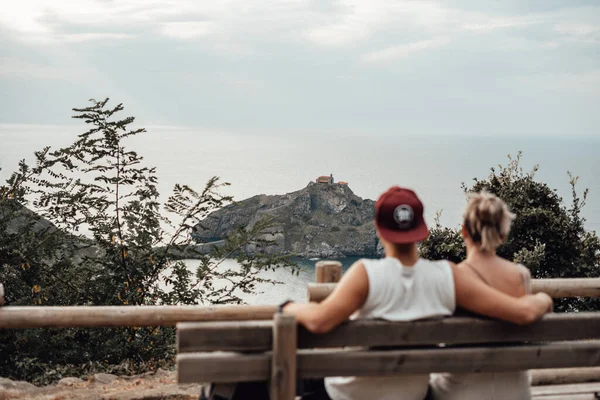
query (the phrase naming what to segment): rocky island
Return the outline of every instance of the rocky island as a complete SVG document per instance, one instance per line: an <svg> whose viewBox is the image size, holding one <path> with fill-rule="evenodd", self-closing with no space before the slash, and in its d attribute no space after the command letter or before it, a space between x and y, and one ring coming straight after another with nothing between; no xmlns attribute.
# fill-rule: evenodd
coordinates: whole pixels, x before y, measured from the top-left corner
<svg viewBox="0 0 600 400"><path fill-rule="evenodd" d="M336 258L350 256L374 256L381 252L373 223L374 201L357 197L345 182L334 183L332 177L319 177L316 182L311 182L303 189L283 195L259 195L226 206L212 213L194 228L193 236L198 243L208 243L222 240L239 228L251 227L264 218L270 218L274 224L265 234L264 238L273 241L273 245L268 248L268 252L275 253L294 254L301 257ZM245 249L251 252L252 248Z"/></svg>

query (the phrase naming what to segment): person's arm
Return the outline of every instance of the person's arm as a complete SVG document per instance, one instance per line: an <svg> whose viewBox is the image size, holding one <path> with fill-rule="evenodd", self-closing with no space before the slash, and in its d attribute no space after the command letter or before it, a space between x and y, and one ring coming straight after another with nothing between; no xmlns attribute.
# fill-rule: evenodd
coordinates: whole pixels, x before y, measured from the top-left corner
<svg viewBox="0 0 600 400"><path fill-rule="evenodd" d="M546 293L538 293L534 295L527 295L517 298L504 293L484 283L480 279L470 272L452 264L455 287L456 305L475 313L523 325L535 322L539 319L546 313L552 311L552 299Z"/></svg>
<svg viewBox="0 0 600 400"><path fill-rule="evenodd" d="M283 311L294 315L299 323L313 333L326 333L344 321L364 304L367 298L369 290L369 284L367 272L363 264L359 261L354 264L343 276L341 280L332 293L322 303L311 303L307 304L291 303L285 306Z"/></svg>

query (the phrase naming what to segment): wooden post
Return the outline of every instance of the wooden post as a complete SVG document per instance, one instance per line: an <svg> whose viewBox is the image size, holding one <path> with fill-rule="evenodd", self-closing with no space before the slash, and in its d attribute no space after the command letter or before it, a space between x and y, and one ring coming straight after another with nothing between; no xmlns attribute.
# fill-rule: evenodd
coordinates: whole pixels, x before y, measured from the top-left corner
<svg viewBox="0 0 600 400"><path fill-rule="evenodd" d="M4 297L4 288L2 284L0 284L0 306L3 306L5 302Z"/></svg>
<svg viewBox="0 0 600 400"><path fill-rule="evenodd" d="M294 316L288 314L278 313L274 315L273 336L273 349L271 370L270 393L270 399L275 400L294 400L296 389L296 360L297 338L297 324Z"/></svg>
<svg viewBox="0 0 600 400"><path fill-rule="evenodd" d="M337 282L341 279L342 273L342 264L337 261L318 261L315 268L316 274L316 283L333 283Z"/></svg>

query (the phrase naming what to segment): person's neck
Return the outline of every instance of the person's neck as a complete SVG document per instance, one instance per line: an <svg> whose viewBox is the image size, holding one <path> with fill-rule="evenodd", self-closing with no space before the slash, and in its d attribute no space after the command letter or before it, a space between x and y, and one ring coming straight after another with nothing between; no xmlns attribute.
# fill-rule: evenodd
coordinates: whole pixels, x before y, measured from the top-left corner
<svg viewBox="0 0 600 400"><path fill-rule="evenodd" d="M405 266L410 267L414 266L417 262L419 258L418 250L416 245L411 247L405 251L402 252L398 251L392 246L385 248L385 253L387 257L392 257L397 259Z"/></svg>
<svg viewBox="0 0 600 400"><path fill-rule="evenodd" d="M472 246L467 246L467 250L466 261L470 263L476 263L482 261L488 261L496 257L496 252L492 251L484 252L478 247L471 245Z"/></svg>

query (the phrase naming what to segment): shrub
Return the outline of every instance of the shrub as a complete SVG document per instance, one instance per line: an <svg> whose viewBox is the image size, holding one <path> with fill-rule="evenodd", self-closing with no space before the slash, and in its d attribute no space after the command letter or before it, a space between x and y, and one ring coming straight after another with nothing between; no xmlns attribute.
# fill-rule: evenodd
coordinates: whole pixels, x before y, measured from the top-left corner
<svg viewBox="0 0 600 400"><path fill-rule="evenodd" d="M72 145L53 151L47 147L35 154L36 162L32 168L24 160L0 191L0 279L5 284L7 305L125 305L241 303L240 293L253 293L257 282L276 282L259 277L260 271L278 266L293 266L288 257L261 253L271 242L260 239L262 231L270 226L266 220L248 229L241 229L225 241L225 245L206 253L197 249L190 236L191 228L216 209L231 201L230 197L219 194L225 184L215 177L199 193L186 185L175 185L173 193L162 208L159 199L155 169L145 166L142 157L124 146L128 138L144 133L145 129L130 129L134 117L117 118L124 106L107 107L107 100L93 101L89 107L74 110L76 116L91 127L88 131L79 135ZM173 328L128 328L118 329L61 329L0 331L0 376L31 380L60 379L61 372L74 367L86 372L90 367L114 370L126 365L129 370L135 371L172 361L174 337ZM192 255L199 259L199 268L193 273L180 258L181 254ZM225 258L237 258L239 268L225 268L221 265ZM242 250L250 243L258 250L254 255L247 254ZM30 212L25 206L31 204L37 213ZM44 369L57 372L43 376Z"/></svg>
<svg viewBox="0 0 600 400"><path fill-rule="evenodd" d="M471 187L463 186L465 192L478 192L485 188L505 200L509 207L517 216L514 222L507 242L499 248L497 253L502 257L522 263L531 269L534 278L544 278L598 277L600 273L600 240L595 232L586 232L584 225L584 220L580 215L588 194L587 189L580 195L576 189L577 178L568 173L572 190L572 199L570 207L565 205L562 198L546 184L535 180L536 166L531 172L525 173L520 165L521 153L514 157L509 156L509 165L492 168L487 180L475 178ZM441 227L438 223L431 231L430 237L421 244L421 251L424 257L436 259L445 258L457 262L463 260L466 254L460 230ZM561 299L556 302L556 310L567 311L600 310L600 302L596 299Z"/></svg>

